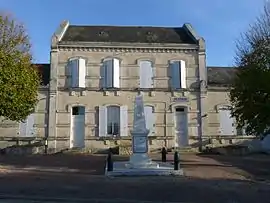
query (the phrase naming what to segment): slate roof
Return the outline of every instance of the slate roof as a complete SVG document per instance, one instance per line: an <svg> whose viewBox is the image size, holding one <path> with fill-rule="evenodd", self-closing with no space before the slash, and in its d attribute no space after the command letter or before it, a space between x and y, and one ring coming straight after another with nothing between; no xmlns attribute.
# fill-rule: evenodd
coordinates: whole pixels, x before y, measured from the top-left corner
<svg viewBox="0 0 270 203"><path fill-rule="evenodd" d="M207 67L208 81L208 85L213 86L227 86L231 85L236 74L237 69L236 68L228 67Z"/></svg>
<svg viewBox="0 0 270 203"><path fill-rule="evenodd" d="M192 44L196 44L196 42L187 32L183 27L172 28L168 27L152 27L130 26L86 26L70 25L67 29L60 43L63 42L68 42L72 41L81 42L112 42L135 43L175 43L182 44L180 43Z"/></svg>
<svg viewBox="0 0 270 203"><path fill-rule="evenodd" d="M41 75L41 86L47 86L49 84L50 78L50 64L34 64L37 68L39 72Z"/></svg>

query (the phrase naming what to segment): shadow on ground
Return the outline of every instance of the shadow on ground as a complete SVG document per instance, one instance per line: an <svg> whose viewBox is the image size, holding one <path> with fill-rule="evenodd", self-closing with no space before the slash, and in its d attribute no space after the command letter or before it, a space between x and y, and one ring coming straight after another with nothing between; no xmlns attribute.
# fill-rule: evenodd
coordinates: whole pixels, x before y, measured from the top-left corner
<svg viewBox="0 0 270 203"><path fill-rule="evenodd" d="M54 154L50 155L30 155L24 156L8 155L0 156L0 167L25 168L29 168L41 170L42 169L51 169L51 172L53 172L53 169L57 170L61 169L61 171L68 171L68 170L80 173L85 173L93 175L99 175L104 174L104 170L106 155L98 155L76 154Z"/></svg>
<svg viewBox="0 0 270 203"><path fill-rule="evenodd" d="M65 198L69 200L68 202L82 202L81 199L88 200L84 202L110 202L119 203L124 202L135 203L140 203L140 201L163 202L198 202L202 203L217 202L223 203L228 202L241 202L250 203L257 202L259 198L261 203L268 202L270 189L266 183L258 183L249 181L229 179L231 180L219 179L213 179L209 180L196 178L178 177L142 177L136 178L132 177L112 178L107 178L103 176L80 175L60 173L56 174L20 173L15 174L8 174L1 178L0 193L0 200L6 197L21 195L28 197L32 199L36 197L52 201L55 198Z"/></svg>
<svg viewBox="0 0 270 203"><path fill-rule="evenodd" d="M74 199L89 199L84 202L94 202L98 200L100 202L126 202L133 203L142 201L165 202L222 202L257 202L259 198L261 202L269 202L270 185L266 182L253 180L241 180L236 176L232 176L235 167L241 168L254 176L262 177L263 174L253 168L269 168L268 156L241 156L235 157L212 155L180 155L181 165L188 174L186 177L136 177L108 178L104 176L104 171L105 155L69 154L57 154L55 155L7 156L0 156L0 164L3 166L13 166L19 168L27 167L54 168L64 168L62 172L42 171L17 171L0 173L0 200L7 196L14 196L21 195L33 198L35 197L44 198L66 198L75 202L82 202ZM114 160L127 160L129 157L113 156ZM150 155L155 160L160 160L161 154ZM173 154L168 154L168 161L172 162L173 158ZM69 173L68 169L75 169L79 172Z"/></svg>
<svg viewBox="0 0 270 203"><path fill-rule="evenodd" d="M239 169L246 172L246 173L249 177L250 178L258 180L270 180L270 156L265 154L254 154L242 156L219 155L210 155L198 154L199 157L212 159L216 161L221 164L231 166Z"/></svg>

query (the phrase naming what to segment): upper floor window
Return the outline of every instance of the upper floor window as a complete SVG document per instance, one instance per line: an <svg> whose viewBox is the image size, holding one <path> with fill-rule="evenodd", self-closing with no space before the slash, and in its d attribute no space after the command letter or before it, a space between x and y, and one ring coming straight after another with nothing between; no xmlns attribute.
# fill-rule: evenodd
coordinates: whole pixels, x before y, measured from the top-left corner
<svg viewBox="0 0 270 203"><path fill-rule="evenodd" d="M76 58L71 60L70 60L68 65L71 75L71 87L76 88L80 87L81 88L85 88L86 86L86 79L85 81L86 73L86 60L82 58Z"/></svg>
<svg viewBox="0 0 270 203"><path fill-rule="evenodd" d="M179 60L181 61L171 61L169 66L170 70L170 84L172 89L176 89L187 88L186 79L186 66L185 61Z"/></svg>
<svg viewBox="0 0 270 203"><path fill-rule="evenodd" d="M102 87L107 88L120 88L120 60L115 58L111 59L108 59L103 62L101 75L102 77Z"/></svg>
<svg viewBox="0 0 270 203"><path fill-rule="evenodd" d="M139 64L140 70L139 68L140 76L140 88L153 88L154 84L154 74L153 63L150 61L140 61Z"/></svg>

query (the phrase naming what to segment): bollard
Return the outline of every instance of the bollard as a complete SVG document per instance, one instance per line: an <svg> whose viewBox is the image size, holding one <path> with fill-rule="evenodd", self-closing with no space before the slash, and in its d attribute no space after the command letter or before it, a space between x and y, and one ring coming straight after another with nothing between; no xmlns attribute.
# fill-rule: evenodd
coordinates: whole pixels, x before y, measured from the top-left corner
<svg viewBox="0 0 270 203"><path fill-rule="evenodd" d="M176 151L175 150L174 157L174 170L179 170L179 153Z"/></svg>
<svg viewBox="0 0 270 203"><path fill-rule="evenodd" d="M45 146L44 153L47 154L48 152L48 139L46 137L45 142Z"/></svg>
<svg viewBox="0 0 270 203"><path fill-rule="evenodd" d="M107 171L113 171L113 166L112 153L110 148L109 150L107 160Z"/></svg>
<svg viewBox="0 0 270 203"><path fill-rule="evenodd" d="M162 162L166 162L166 159L167 151L165 147L163 147L161 152L162 158Z"/></svg>

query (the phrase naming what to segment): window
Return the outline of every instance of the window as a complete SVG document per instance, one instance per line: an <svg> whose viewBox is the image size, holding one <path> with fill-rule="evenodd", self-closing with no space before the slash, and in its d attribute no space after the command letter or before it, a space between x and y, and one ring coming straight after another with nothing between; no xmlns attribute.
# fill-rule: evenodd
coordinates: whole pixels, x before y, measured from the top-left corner
<svg viewBox="0 0 270 203"><path fill-rule="evenodd" d="M236 129L234 125L234 119L235 118L231 117L231 112L230 107L226 106L222 106L224 107L220 107L218 111L219 115L220 129L220 135L227 136L225 135L231 136L236 134Z"/></svg>
<svg viewBox="0 0 270 203"><path fill-rule="evenodd" d="M150 136L154 135L155 131L155 117L154 110L153 106L144 106L144 110L146 125L146 127L149 131L149 136Z"/></svg>
<svg viewBox="0 0 270 203"><path fill-rule="evenodd" d="M24 122L20 122L19 126L20 136L27 137L31 137L35 135L35 130L34 126L35 122L34 118L34 114L30 114Z"/></svg>
<svg viewBox="0 0 270 203"><path fill-rule="evenodd" d="M100 137L109 136L119 136L123 137L124 136L128 136L128 110L127 106L116 106L113 105L109 106L99 106L99 135Z"/></svg>
<svg viewBox="0 0 270 203"><path fill-rule="evenodd" d="M112 59L105 60L101 68L102 68L102 83L104 88L120 88L120 63L119 59L114 59L116 58Z"/></svg>
<svg viewBox="0 0 270 203"><path fill-rule="evenodd" d="M117 106L111 106L107 107L107 134L110 135L119 135L120 133L120 108Z"/></svg>
<svg viewBox="0 0 270 203"><path fill-rule="evenodd" d="M153 88L154 84L154 72L153 65L151 61L141 61L139 62L140 70L140 88Z"/></svg>
<svg viewBox="0 0 270 203"><path fill-rule="evenodd" d="M69 64L68 64L71 76L71 87L76 88L85 88L86 84L85 86L86 80L85 82L86 72L86 63L85 59L80 58L76 58L69 61Z"/></svg>
<svg viewBox="0 0 270 203"><path fill-rule="evenodd" d="M83 106L76 106L72 108L72 115L84 115L85 113L85 107Z"/></svg>
<svg viewBox="0 0 270 203"><path fill-rule="evenodd" d="M176 107L175 110L177 112L184 112L186 110L182 107Z"/></svg>
<svg viewBox="0 0 270 203"><path fill-rule="evenodd" d="M172 89L176 89L187 88L186 81L186 69L185 62L181 60L179 61L171 61L169 66L170 72L170 84Z"/></svg>

